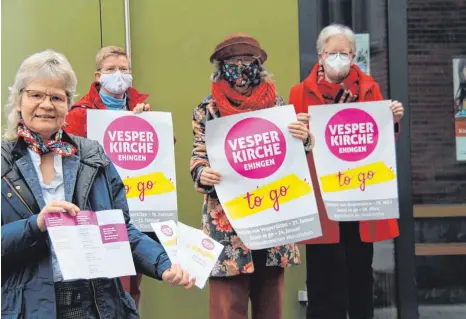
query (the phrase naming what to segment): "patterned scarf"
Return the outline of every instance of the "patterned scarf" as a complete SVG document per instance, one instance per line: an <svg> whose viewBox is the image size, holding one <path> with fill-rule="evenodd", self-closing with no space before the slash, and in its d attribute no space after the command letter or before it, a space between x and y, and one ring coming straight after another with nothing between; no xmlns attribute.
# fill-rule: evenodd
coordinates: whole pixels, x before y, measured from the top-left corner
<svg viewBox="0 0 466 319"><path fill-rule="evenodd" d="M330 104L349 103L353 102L358 101L359 97L359 76L357 70L353 67L351 67L348 76L339 84L332 83L325 80L325 76L323 67L321 64L317 73L317 80L319 91L321 92L326 104Z"/></svg>
<svg viewBox="0 0 466 319"><path fill-rule="evenodd" d="M213 97L220 112L221 116L225 116L243 113L271 107L275 106L276 98L276 92L274 84L271 82L263 82L257 86L253 87L249 95L242 95L233 89L228 82L224 80L220 80L219 82L213 82L211 88Z"/></svg>
<svg viewBox="0 0 466 319"><path fill-rule="evenodd" d="M25 124L22 118L18 123L18 136L22 137L30 149L39 155L45 154L49 152L53 152L59 155L64 156L71 156L75 154L77 150L74 146L69 143L61 141L63 133L63 130L61 129L55 134L54 138L46 143L44 143L40 137L36 134L28 129Z"/></svg>

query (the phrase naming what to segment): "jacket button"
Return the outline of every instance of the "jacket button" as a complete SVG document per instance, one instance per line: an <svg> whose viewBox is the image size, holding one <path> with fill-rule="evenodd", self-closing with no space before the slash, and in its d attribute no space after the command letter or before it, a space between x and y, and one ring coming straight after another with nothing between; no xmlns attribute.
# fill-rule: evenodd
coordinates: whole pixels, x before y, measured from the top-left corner
<svg viewBox="0 0 466 319"><path fill-rule="evenodd" d="M8 193L7 195L9 199L10 198L12 197L12 193Z"/></svg>
<svg viewBox="0 0 466 319"><path fill-rule="evenodd" d="M20 186L16 186L16 190L20 190L22 188Z"/></svg>

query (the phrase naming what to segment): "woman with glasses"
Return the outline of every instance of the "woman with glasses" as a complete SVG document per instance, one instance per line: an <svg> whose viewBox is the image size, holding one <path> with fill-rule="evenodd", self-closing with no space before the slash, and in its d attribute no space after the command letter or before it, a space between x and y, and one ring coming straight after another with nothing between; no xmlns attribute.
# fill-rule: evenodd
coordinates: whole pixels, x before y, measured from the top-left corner
<svg viewBox="0 0 466 319"><path fill-rule="evenodd" d="M127 55L122 48L115 46L108 46L100 49L96 56L96 64L95 81L91 86L90 90L83 98L73 105L66 119L65 131L71 134L84 137L87 137L87 109L116 110L128 110L137 113L150 110L150 105L145 102L149 95L140 93L131 86L132 78L130 63ZM140 286L142 279L142 275L138 273L136 276L121 277L121 281L125 290L132 296L138 306L141 295ZM156 239L154 233L146 233L153 238Z"/></svg>
<svg viewBox="0 0 466 319"><path fill-rule="evenodd" d="M268 57L257 40L243 33L234 33L218 44L210 59L214 66L214 71L212 75L211 92L193 111L193 123L194 143L190 165L192 177L197 191L204 194L202 213L202 228L205 233L225 246L211 274L209 283L210 295L210 319L247 319L249 299L252 306L252 318L257 319L282 319L282 303L284 280L284 268L299 264L300 258L298 247L293 244L262 250L251 250L247 248L232 227L220 203L214 186L221 182L221 174L210 167L205 142L205 126L207 121L222 117L284 105L283 99L277 95L274 84L263 64ZM289 130L292 135L302 141L306 150L311 150L312 144L310 132L303 123L296 121L289 124ZM309 119L308 114L299 114L297 118L305 122Z"/></svg>
<svg viewBox="0 0 466 319"><path fill-rule="evenodd" d="M335 222L328 219L322 198L312 153L307 157L317 201L323 236L306 242L308 308L307 309L307 319L346 319L348 314L350 319L366 319L373 318L373 275L372 271L373 243L398 237L399 232L396 220L390 220L355 222ZM308 107L314 105L375 101L383 99L379 86L370 76L365 74L354 62L356 47L355 36L352 30L342 25L330 25L322 30L317 41L319 60L305 80L291 89L290 104L294 104L297 113L308 111ZM395 100L391 107L395 124L395 132L398 133L398 124L403 115L403 105Z"/></svg>
<svg viewBox="0 0 466 319"><path fill-rule="evenodd" d="M72 319L115 318L139 318L133 299L123 289L118 279L104 278L85 280L64 281L54 249L48 238L44 217L47 213L62 212L74 216L81 210L102 210L119 209L123 211L126 227L136 269L148 276L191 288L194 282L188 280L189 274L176 265L172 265L162 246L135 228L130 222L124 186L115 168L97 142L66 134L62 129L76 89L77 79L69 62L62 54L49 50L32 55L23 61L16 75L5 110L7 117L7 126L2 144L1 218L2 276L2 317L15 318L49 318Z"/></svg>

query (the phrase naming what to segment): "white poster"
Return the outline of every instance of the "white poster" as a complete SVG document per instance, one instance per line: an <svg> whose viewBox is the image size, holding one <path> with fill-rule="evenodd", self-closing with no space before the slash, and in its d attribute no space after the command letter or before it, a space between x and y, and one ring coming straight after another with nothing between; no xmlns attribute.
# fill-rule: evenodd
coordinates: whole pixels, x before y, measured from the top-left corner
<svg viewBox="0 0 466 319"><path fill-rule="evenodd" d="M323 198L329 218L336 221L347 221L380 220L399 217L398 192L396 173L396 155L393 116L390 107L391 101L353 103L317 106L310 107L309 112L311 116L310 126L317 142L313 151L314 158Z"/></svg>
<svg viewBox="0 0 466 319"><path fill-rule="evenodd" d="M206 123L206 144L210 165L222 175L222 179L215 189L223 208L234 229L247 247L251 249L262 249L301 241L321 236L321 228L312 184L302 141L291 136L288 130L288 125L297 119L293 106L289 105L215 119Z"/></svg>
<svg viewBox="0 0 466 319"><path fill-rule="evenodd" d="M96 140L103 146L106 153L115 166L124 183L132 222L142 231L152 232L151 223L169 220L177 220L177 204L173 127L171 113L161 112L144 112L138 115L128 111L87 110L88 138Z"/></svg>
<svg viewBox="0 0 466 319"><path fill-rule="evenodd" d="M370 36L367 32L363 34L356 34L356 52L354 61L360 68L363 72L369 75L370 73Z"/></svg>

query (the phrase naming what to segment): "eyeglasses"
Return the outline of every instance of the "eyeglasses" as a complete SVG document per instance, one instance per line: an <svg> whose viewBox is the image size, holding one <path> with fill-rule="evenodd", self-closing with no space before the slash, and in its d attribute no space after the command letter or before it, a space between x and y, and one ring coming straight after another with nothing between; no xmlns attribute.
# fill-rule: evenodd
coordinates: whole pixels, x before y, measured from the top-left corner
<svg viewBox="0 0 466 319"><path fill-rule="evenodd" d="M239 56L228 59L223 62L226 64L237 64L240 62L247 65L252 63L256 61L257 59L256 57L250 56Z"/></svg>
<svg viewBox="0 0 466 319"><path fill-rule="evenodd" d="M327 54L329 59L332 60L336 59L338 56L343 60L349 60L352 55L352 53L342 52L325 52L323 53Z"/></svg>
<svg viewBox="0 0 466 319"><path fill-rule="evenodd" d="M49 97L50 101L55 107L59 107L67 105L68 98L66 95L56 94L48 94L44 92L35 90L21 90L21 92L25 92L28 99L32 102L36 104L40 104L47 98L45 97Z"/></svg>
<svg viewBox="0 0 466 319"><path fill-rule="evenodd" d="M130 73L131 71L131 70L125 67L120 67L122 68L116 67L111 67L107 68L103 68L96 70L99 71L102 73L109 74L117 72L115 71L120 71L122 73Z"/></svg>

